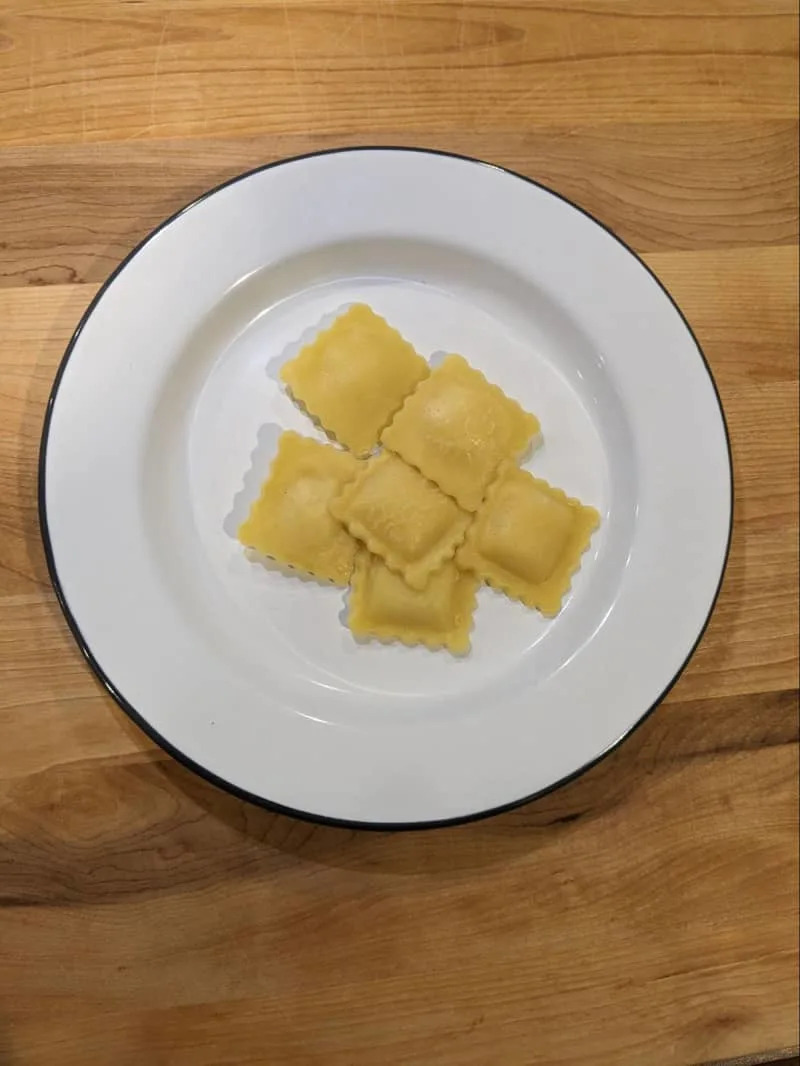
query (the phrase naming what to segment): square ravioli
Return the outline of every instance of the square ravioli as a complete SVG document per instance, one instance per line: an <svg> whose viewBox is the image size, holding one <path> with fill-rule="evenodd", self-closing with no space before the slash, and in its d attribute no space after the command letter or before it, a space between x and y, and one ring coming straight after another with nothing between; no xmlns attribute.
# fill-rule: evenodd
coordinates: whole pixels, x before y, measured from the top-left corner
<svg viewBox="0 0 800 1066"><path fill-rule="evenodd" d="M600 518L596 509L586 506L528 472L507 464L490 489L486 499L457 554L457 563L513 598L548 615L556 615Z"/></svg>
<svg viewBox="0 0 800 1066"><path fill-rule="evenodd" d="M344 587L349 583L358 546L349 533L329 512L329 503L340 491L345 482L356 475L360 464L350 453L287 430L279 439L278 450L260 494L238 532L238 538L243 545L286 565L310 575Z"/></svg>
<svg viewBox="0 0 800 1066"><path fill-rule="evenodd" d="M453 497L463 509L474 512L478 509L501 463L521 455L540 429L538 420L486 379L460 356L450 354L411 395L382 435L382 443Z"/></svg>
<svg viewBox="0 0 800 1066"><path fill-rule="evenodd" d="M384 452L364 463L360 472L331 503L330 508L334 516L374 554L378 556L414 589L423 590L431 573L453 556L456 548L462 542L472 517L416 470L390 452Z"/></svg>
<svg viewBox="0 0 800 1066"><path fill-rule="evenodd" d="M364 549L357 556L349 598L348 625L355 636L387 641L398 640L409 645L422 644L433 650L444 647L456 655L469 652L477 580L470 574L461 572L451 561L431 575L424 591L414 590L380 560Z"/></svg>
<svg viewBox="0 0 800 1066"><path fill-rule="evenodd" d="M380 434L408 395L429 372L428 364L399 333L365 304L356 304L348 309L282 368L281 378L294 399L334 438L358 456L367 456L377 444Z"/></svg>

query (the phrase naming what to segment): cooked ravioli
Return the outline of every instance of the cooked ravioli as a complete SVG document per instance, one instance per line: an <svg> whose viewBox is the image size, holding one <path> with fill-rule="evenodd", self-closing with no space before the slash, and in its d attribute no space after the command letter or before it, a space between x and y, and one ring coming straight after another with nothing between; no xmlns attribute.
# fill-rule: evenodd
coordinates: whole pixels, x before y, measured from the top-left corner
<svg viewBox="0 0 800 1066"><path fill-rule="evenodd" d="M519 461L540 430L539 421L459 355L447 355L434 371L401 334L365 304L353 304L281 369L281 377L294 401L342 447L284 432L268 477L239 532L240 542L286 567L349 588L347 624L355 637L468 652L478 584L484 582L546 615L557 615L600 519L598 512L519 467Z"/></svg>
<svg viewBox="0 0 800 1066"><path fill-rule="evenodd" d="M429 374L428 364L398 332L365 304L356 304L348 309L282 368L280 376L293 397L328 433L358 456L367 456L377 444L381 432L415 386Z"/></svg>
<svg viewBox="0 0 800 1066"><path fill-rule="evenodd" d="M384 452L364 463L357 477L347 484L340 495L331 501L330 510L350 531L414 589L423 589L431 573L452 557L457 546L462 542L472 517L432 483L398 457L389 452Z"/></svg>
<svg viewBox="0 0 800 1066"><path fill-rule="evenodd" d="M461 356L449 355L413 392L382 435L382 443L416 468L468 511L477 511L502 461L521 456L539 430L539 421L469 365Z"/></svg>
<svg viewBox="0 0 800 1066"><path fill-rule="evenodd" d="M473 574L462 572L450 561L431 575L424 590L414 590L379 559L364 549L357 555L349 599L348 625L355 636L390 641L397 640L409 645L422 644L433 650L443 647L456 654L466 653L469 649L477 582Z"/></svg>
<svg viewBox="0 0 800 1066"><path fill-rule="evenodd" d="M287 430L279 439L277 454L260 494L237 533L242 544L282 564L343 587L349 582L357 549L356 541L330 512L329 503L341 490L343 485L357 474L360 464L351 453Z"/></svg>
<svg viewBox="0 0 800 1066"><path fill-rule="evenodd" d="M514 598L549 615L557 614L594 529L599 525L599 512L511 464L507 464L489 490L485 503L476 516L457 555L457 564Z"/></svg>

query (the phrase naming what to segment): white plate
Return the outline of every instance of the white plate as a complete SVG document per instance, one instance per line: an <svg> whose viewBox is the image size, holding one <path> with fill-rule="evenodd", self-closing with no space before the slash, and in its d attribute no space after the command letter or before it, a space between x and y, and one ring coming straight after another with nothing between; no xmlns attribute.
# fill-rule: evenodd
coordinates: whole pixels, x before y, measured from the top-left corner
<svg viewBox="0 0 800 1066"><path fill-rule="evenodd" d="M217 189L165 223L110 278L78 327L56 378L44 428L40 475L40 511L51 576L72 630L89 661L122 706L160 744L203 775L241 795L318 819L384 826L414 826L476 817L528 799L584 770L623 739L674 683L704 630L719 587L729 544L732 502L731 464L725 424L714 382L690 329L662 286L635 255L592 218L551 191L514 174L460 157L405 149L362 149L312 155L259 169ZM353 300L366 301L398 327L422 354L456 350L541 419L544 443L526 465L601 511L604 519L560 616L549 621L487 589L480 591L470 656L355 642L341 622L342 592L282 576L246 559L231 533L265 473L279 427L316 432L278 386L276 369L308 329Z"/></svg>

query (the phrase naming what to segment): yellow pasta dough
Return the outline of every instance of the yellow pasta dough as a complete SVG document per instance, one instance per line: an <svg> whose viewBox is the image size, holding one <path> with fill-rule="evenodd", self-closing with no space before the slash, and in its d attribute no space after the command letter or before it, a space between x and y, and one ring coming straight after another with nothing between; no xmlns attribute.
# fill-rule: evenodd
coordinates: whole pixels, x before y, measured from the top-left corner
<svg viewBox="0 0 800 1066"><path fill-rule="evenodd" d="M521 456L539 430L538 420L486 379L460 356L450 354L409 397L382 435L382 443L420 471L468 511L477 511L502 461Z"/></svg>
<svg viewBox="0 0 800 1066"><path fill-rule="evenodd" d="M469 649L477 581L471 574L460 572L451 561L431 575L424 590L420 591L411 588L379 559L363 549L356 559L349 600L348 623L350 630L358 637L375 638L385 641L398 640L409 645L422 644L432 649L445 647L455 654L466 653Z"/></svg>
<svg viewBox="0 0 800 1066"><path fill-rule="evenodd" d="M453 499L443 493L416 470L391 453L384 452L364 463L360 472L330 504L331 511L349 530L414 589L423 589L431 573L452 557L457 546L461 543L472 516L460 509Z"/></svg>
<svg viewBox="0 0 800 1066"><path fill-rule="evenodd" d="M281 369L281 377L294 400L347 450L290 432L283 433L269 475L238 534L242 544L300 572L349 588L347 623L354 636L468 653L478 584L483 581L547 615L557 614L600 519L598 512L517 466L519 460L540 429L538 420L458 355L448 355L434 371L402 335L364 303L351 306Z"/></svg>
<svg viewBox="0 0 800 1066"><path fill-rule="evenodd" d="M367 456L377 443L381 432L408 395L429 372L428 364L399 333L365 304L356 304L340 315L330 327L323 331L281 370L281 377L292 395L323 428L343 445L359 456Z"/></svg>
<svg viewBox="0 0 800 1066"><path fill-rule="evenodd" d="M318 578L346 587L351 576L357 545L349 533L329 512L329 503L340 491L345 482L356 475L360 464L352 454L287 430L280 436L277 454L260 494L238 532L240 543L279 562Z"/></svg>
<svg viewBox="0 0 800 1066"><path fill-rule="evenodd" d="M527 472L507 463L489 491L487 497L457 554L457 564L530 607L535 607L548 615L556 614L599 520L598 512Z"/></svg>

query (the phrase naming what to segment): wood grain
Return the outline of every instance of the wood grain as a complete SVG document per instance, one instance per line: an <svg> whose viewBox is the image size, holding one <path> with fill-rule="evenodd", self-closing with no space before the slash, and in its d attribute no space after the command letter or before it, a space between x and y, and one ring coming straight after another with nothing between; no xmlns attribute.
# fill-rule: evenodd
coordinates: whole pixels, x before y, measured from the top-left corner
<svg viewBox="0 0 800 1066"><path fill-rule="evenodd" d="M797 8L792 0L537 0L478 2L311 0L7 0L0 8L0 1066L392 1065L681 1066L790 1057L798 1043L798 391ZM70 637L48 584L36 515L36 462L44 403L68 337L105 276L156 223L210 186L243 170L290 154L360 143L411 143L488 158L551 185L588 209L644 255L686 312L717 379L729 423L736 473L735 525L729 569L715 615L692 662L663 705L615 753L577 781L538 802L484 823L428 834L368 834L314 827L247 806L192 776L141 735L93 678Z"/></svg>
<svg viewBox="0 0 800 1066"><path fill-rule="evenodd" d="M797 123L779 120L758 123L713 121L680 124L646 123L528 130L503 134L460 131L409 138L417 145L482 157L532 176L580 202L640 251L793 245L797 243ZM363 135L348 133L337 136L269 135L218 141L166 141L9 149L0 156L0 182L9 214L0 241L0 286L101 281L125 253L163 219L212 186L243 171L283 157L334 146L363 143ZM369 131L372 144L408 144L407 130Z"/></svg>
<svg viewBox="0 0 800 1066"><path fill-rule="evenodd" d="M96 2L12 0L5 18L5 104L0 123L0 143L18 144L84 141L260 132L365 133L378 126L440 134L457 125L480 130L517 129L536 115L536 125L636 121L795 117L796 23L788 0L762 0L743 12L717 0L703 19L692 4L651 4L643 16L634 0L612 6L605 0L536 1L525 3L448 3L348 0L269 3L179 3L156 0L121 5L115 10Z"/></svg>

